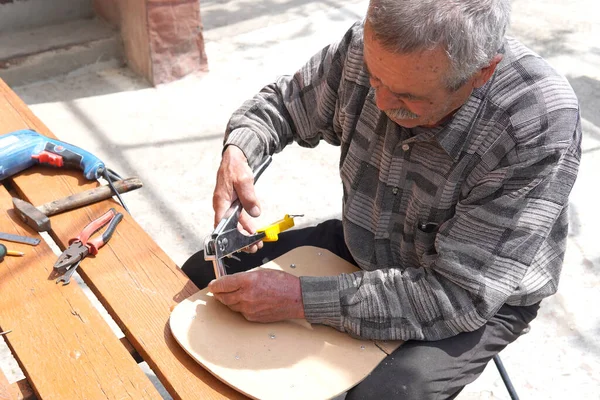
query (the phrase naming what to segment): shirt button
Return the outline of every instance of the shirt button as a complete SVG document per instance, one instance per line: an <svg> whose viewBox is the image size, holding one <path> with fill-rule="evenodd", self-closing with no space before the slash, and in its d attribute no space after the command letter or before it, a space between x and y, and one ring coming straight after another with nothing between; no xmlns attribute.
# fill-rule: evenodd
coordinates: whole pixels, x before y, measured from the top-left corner
<svg viewBox="0 0 600 400"><path fill-rule="evenodd" d="M383 238L388 239L390 237L389 233L386 232L383 234Z"/></svg>
<svg viewBox="0 0 600 400"><path fill-rule="evenodd" d="M394 187L392 190L393 195L397 195L399 191L399 188L398 187Z"/></svg>
<svg viewBox="0 0 600 400"><path fill-rule="evenodd" d="M404 151L408 151L410 147L409 144L403 144L402 146L402 150Z"/></svg>

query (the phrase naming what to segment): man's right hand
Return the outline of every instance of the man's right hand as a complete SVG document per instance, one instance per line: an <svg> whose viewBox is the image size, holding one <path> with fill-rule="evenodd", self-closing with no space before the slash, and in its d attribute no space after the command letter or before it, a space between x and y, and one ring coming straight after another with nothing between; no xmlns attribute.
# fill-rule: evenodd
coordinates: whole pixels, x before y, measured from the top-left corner
<svg viewBox="0 0 600 400"><path fill-rule="evenodd" d="M256 229L250 217L258 217L261 212L259 203L254 190L254 175L243 152L237 146L229 145L224 151L219 169L218 169L215 189L213 195L213 207L215 214L215 227L224 216L234 201L235 201L238 197L244 210L240 215L238 228L246 234L254 233ZM247 249L247 251L253 253L263 246L261 241Z"/></svg>

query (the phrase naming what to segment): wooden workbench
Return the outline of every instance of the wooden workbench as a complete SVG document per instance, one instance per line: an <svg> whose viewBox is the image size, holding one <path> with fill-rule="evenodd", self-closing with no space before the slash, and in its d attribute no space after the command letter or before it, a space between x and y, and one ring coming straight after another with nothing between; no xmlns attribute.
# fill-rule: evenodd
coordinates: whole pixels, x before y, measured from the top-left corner
<svg viewBox="0 0 600 400"><path fill-rule="evenodd" d="M203 369L182 350L172 337L168 322L172 307L198 290L163 251L114 200L106 201L52 217L52 237L62 251L87 223L114 207L125 214L111 240L96 257L87 257L77 270L126 336L120 340L77 284L57 285L50 276L56 256L44 241L36 247L4 242L10 249L26 252L23 258L7 257L0 265L0 331L11 331L3 336L27 379L10 385L0 371L0 399L38 398L43 399L161 399L160 394L137 364L145 360L174 399L198 399L244 398L240 394L219 381ZM50 168L34 167L8 180L15 192L10 194L5 186L0 185L0 232L39 237L36 233L21 222L12 211L11 196L15 194L37 206L93 187L100 183L86 181L78 171L57 171ZM4 82L0 79L0 134L29 128L50 137L55 137Z"/></svg>

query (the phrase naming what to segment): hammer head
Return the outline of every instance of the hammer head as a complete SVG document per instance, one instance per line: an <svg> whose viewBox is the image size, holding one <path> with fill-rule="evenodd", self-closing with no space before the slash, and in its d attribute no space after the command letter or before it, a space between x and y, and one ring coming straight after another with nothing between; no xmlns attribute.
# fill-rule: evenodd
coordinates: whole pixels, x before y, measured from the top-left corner
<svg viewBox="0 0 600 400"><path fill-rule="evenodd" d="M12 197L14 209L20 218L29 226L38 232L41 232L50 230L50 221L48 217L41 211L30 203L20 199Z"/></svg>

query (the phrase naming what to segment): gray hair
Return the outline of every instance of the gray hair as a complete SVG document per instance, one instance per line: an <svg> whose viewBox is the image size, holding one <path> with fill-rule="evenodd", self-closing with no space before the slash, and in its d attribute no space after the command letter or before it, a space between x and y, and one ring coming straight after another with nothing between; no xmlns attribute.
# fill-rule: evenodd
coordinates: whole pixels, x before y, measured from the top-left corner
<svg viewBox="0 0 600 400"><path fill-rule="evenodd" d="M415 51L432 50L441 45L448 55L451 66L450 76L446 77L446 84L450 90L456 90L481 68L486 67L501 48L510 17L510 0L370 0L367 21L374 34L377 41L387 50L401 54Z"/></svg>

